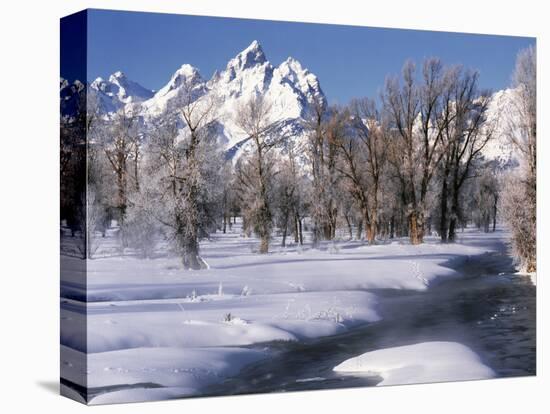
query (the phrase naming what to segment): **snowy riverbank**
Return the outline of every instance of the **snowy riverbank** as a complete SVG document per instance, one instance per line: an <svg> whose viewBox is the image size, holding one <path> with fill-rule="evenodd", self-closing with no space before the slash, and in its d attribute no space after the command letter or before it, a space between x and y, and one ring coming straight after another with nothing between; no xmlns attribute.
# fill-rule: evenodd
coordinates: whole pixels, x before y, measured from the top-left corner
<svg viewBox="0 0 550 414"><path fill-rule="evenodd" d="M245 366L267 356L263 350L250 349L249 345L274 341L297 341L337 334L361 325L378 321L376 292L371 289L399 289L424 290L439 280L460 275L447 266L450 260L459 261L495 249L496 241L505 236L501 232L486 234L469 231L462 233L459 243L442 245L434 238L419 246L411 246L405 241L370 246L357 242L339 242L314 249L293 246L283 249L275 247L269 255L259 255L253 252L258 240L242 238L236 225L233 231L200 245L210 269L196 272L182 271L176 258L159 257L154 259L108 256L88 261L87 309L81 300L86 290L67 274L62 283L64 325L61 341L63 345L62 377L77 384L84 368L78 365L79 353L88 350L88 387L113 391L98 395L90 403L118 402L166 398L171 396L198 395L204 387L236 374ZM87 343L82 343L77 334L80 316L86 310L88 317ZM130 384L132 389L117 389Z"/></svg>
<svg viewBox="0 0 550 414"><path fill-rule="evenodd" d="M357 357L346 360L334 368L336 372L355 375L360 374L377 375L383 378L377 385L381 386L388 385L414 384L449 381L458 381L493 378L495 374L491 369L483 364L478 356L469 348L461 344L453 342L427 342L412 345L383 349L366 353Z"/></svg>

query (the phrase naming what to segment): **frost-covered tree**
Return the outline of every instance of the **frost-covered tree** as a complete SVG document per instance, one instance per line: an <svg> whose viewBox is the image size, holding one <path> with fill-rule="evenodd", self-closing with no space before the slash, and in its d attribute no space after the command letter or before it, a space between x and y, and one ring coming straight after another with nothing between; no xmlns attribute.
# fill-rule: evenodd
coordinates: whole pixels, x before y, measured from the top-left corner
<svg viewBox="0 0 550 414"><path fill-rule="evenodd" d="M282 233L282 247L286 247L286 241L289 231L295 233L295 242L303 244L303 236L300 230L301 224L297 222L302 214L301 198L302 192L299 168L296 161L296 155L294 147L294 141L287 141L286 154L279 157L277 164L277 173L274 181L275 193L275 198L274 203L276 208L276 212L275 216L277 224Z"/></svg>
<svg viewBox="0 0 550 414"><path fill-rule="evenodd" d="M119 222L123 224L128 204L128 195L134 189L128 187L131 180L135 180L134 187L139 187L137 177L140 149L139 117L137 112L128 111L124 106L110 118L98 118L90 130L90 138L93 146L101 150L114 177L114 187L116 191L114 195L113 206L117 209Z"/></svg>
<svg viewBox="0 0 550 414"><path fill-rule="evenodd" d="M413 244L421 243L423 235L423 207L418 199L417 182L418 173L417 169L419 165L418 160L419 136L415 130L420 112L420 102L418 88L416 84L416 71L413 62L407 62L402 70L403 86L398 78L389 78L386 82L384 97L385 109L389 116L391 122L390 126L394 132L389 154L397 180L400 184L400 193L407 215L410 238Z"/></svg>
<svg viewBox="0 0 550 414"><path fill-rule="evenodd" d="M157 186L158 182L155 174L147 169L142 167L143 176L142 183L139 190L130 195L126 218L122 228L127 245L135 250L144 258L151 258L154 252L158 241L161 224L157 217L158 211L162 209Z"/></svg>
<svg viewBox="0 0 550 414"><path fill-rule="evenodd" d="M512 244L514 255L520 267L521 271L528 272L536 272L536 205L531 197L529 185L523 177L515 174L511 174L504 180L504 188L502 192L502 208L505 219L512 232Z"/></svg>
<svg viewBox="0 0 550 414"><path fill-rule="evenodd" d="M241 195L243 210L247 227L254 230L260 239L259 253L268 253L273 221L272 191L275 159L272 149L280 143L284 137L275 129L276 123L272 115L272 104L261 95L251 98L238 108L235 123L251 142L251 151L237 164L237 173L241 186Z"/></svg>
<svg viewBox="0 0 550 414"><path fill-rule="evenodd" d="M212 223L208 207L210 194L204 193L212 190L211 183L216 174L209 167L219 168L222 160L214 154L220 151L213 148L217 142L211 127L215 120L218 101L214 93L198 98L195 92L193 83L188 79L180 90L178 99L179 112L186 125L184 142L180 143L184 162L182 175L178 176L179 184L178 196L183 199L185 215L183 216L184 222L178 224L179 232L183 231L185 237L181 238L180 243L183 254L184 267L194 269L204 268L205 264L199 255L199 239L207 224ZM204 151L208 149L214 149L211 160Z"/></svg>
<svg viewBox="0 0 550 414"><path fill-rule="evenodd" d="M461 193L466 181L475 175L475 169L481 167L482 161L482 150L493 137L495 124L487 120L487 113L491 100L489 92L478 90L478 72L464 70L460 67L454 67L447 71L443 95L444 114L441 137L443 158L441 165L440 182L441 180L439 220L439 233L442 241L454 241L456 237L456 230L462 214Z"/></svg>
<svg viewBox="0 0 550 414"><path fill-rule="evenodd" d="M520 167L515 176L509 178L507 182L507 188L503 193L503 208L505 217L512 231L512 238L514 251L522 269L528 272L536 272L536 131L536 52L534 47L529 47L518 54L515 69L513 75L513 101L508 114L507 136L519 155Z"/></svg>
<svg viewBox="0 0 550 414"><path fill-rule="evenodd" d="M400 186L400 194L406 210L411 243L415 244L422 243L426 226L426 213L429 209L430 193L433 179L438 170L446 149L443 142L443 133L455 115L449 110L450 94L452 87L452 68L445 68L439 59L432 58L424 61L421 76L417 76L415 66L411 61L405 64L402 74L402 81L396 78L387 79L384 95L384 102L394 137L390 146L389 159L393 166L393 171Z"/></svg>
<svg viewBox="0 0 550 414"><path fill-rule="evenodd" d="M92 259L95 253L101 244L101 240L98 236L99 227L104 219L104 210L96 197L95 188L89 184L86 192L85 201L84 199L81 206L85 207L81 212L83 224L84 222L85 234L86 258Z"/></svg>
<svg viewBox="0 0 550 414"><path fill-rule="evenodd" d="M155 201L155 207L149 212L164 226L175 249L181 257L184 268L198 270L207 266L200 254L199 241L215 229L217 219L220 213L221 198L223 186L221 182L222 176L223 155L214 130L211 127L215 118L216 102L209 98L197 99L190 85L188 90L183 87L176 111L164 114L149 136L147 168L146 174L152 179L147 181L150 188L142 190L155 193L152 197ZM183 120L184 128L179 128Z"/></svg>
<svg viewBox="0 0 550 414"><path fill-rule="evenodd" d="M345 136L339 142L341 158L339 171L343 176L347 188L361 210L365 232L365 239L370 243L374 243L379 224L378 210L381 193L382 175L385 169L388 140L388 134L380 113L373 100L367 98L353 101L349 110L346 114L348 125Z"/></svg>
<svg viewBox="0 0 550 414"><path fill-rule="evenodd" d="M231 230L232 224L231 218L238 210L238 206L235 188L235 178L233 169L230 161L226 161L223 166L222 176L224 177L222 183L221 212L221 228L224 235L227 231L227 226Z"/></svg>
<svg viewBox="0 0 550 414"><path fill-rule="evenodd" d="M86 182L85 178L86 172L87 143L88 123L86 94L82 93L78 97L75 116L71 117L67 116L60 118L60 217L70 229L72 238L81 230L83 231L80 213L83 207L82 202L85 201ZM79 249L85 253L85 239L82 233L82 238L73 242L80 243Z"/></svg>
<svg viewBox="0 0 550 414"><path fill-rule="evenodd" d="M340 118L340 110L336 108L327 109L326 104L321 98L317 97L312 104L311 108L305 119L304 126L308 133L308 141L307 154L310 165L312 178L311 209L310 213L313 221L313 243L317 244L320 240L331 240L335 236L338 213L338 200L337 189L340 176L336 170L338 153L338 139L341 134L342 124Z"/></svg>
<svg viewBox="0 0 550 414"><path fill-rule="evenodd" d="M490 167L480 171L479 176L468 190L472 196L472 201L470 210L472 213L472 218L477 227L485 232L495 231L499 201L500 189L500 184L498 174Z"/></svg>

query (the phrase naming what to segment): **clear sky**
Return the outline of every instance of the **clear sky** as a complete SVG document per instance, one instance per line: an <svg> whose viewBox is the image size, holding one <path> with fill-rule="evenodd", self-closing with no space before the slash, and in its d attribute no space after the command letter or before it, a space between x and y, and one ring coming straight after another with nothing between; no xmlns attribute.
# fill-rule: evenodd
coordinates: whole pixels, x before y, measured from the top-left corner
<svg viewBox="0 0 550 414"><path fill-rule="evenodd" d="M438 56L447 64L459 64L479 70L481 87L497 90L509 84L516 56L519 50L535 43L534 38L388 29L351 26L284 22L144 13L92 10L88 16L88 81L100 76L106 78L115 71L122 70L131 79L148 88L157 90L162 87L182 64L188 63L198 68L204 78L208 79L216 69L224 69L227 61L255 40L259 41L272 64L277 65L291 55L319 77L321 86L331 103L347 103L351 98L361 96L377 96L387 74L398 74L405 60L410 59L420 62L427 57Z"/></svg>

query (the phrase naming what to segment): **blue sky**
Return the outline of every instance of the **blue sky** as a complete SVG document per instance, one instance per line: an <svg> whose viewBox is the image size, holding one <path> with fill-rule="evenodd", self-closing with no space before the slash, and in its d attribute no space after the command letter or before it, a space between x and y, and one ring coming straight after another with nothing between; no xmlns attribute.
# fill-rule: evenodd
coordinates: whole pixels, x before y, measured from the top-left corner
<svg viewBox="0 0 550 414"><path fill-rule="evenodd" d="M205 78L209 78L216 69L223 69L228 60L256 39L260 42L268 59L276 66L291 55L319 77L323 89L331 103L345 104L355 96L377 96L387 74L398 74L406 58L420 62L427 57L438 56L447 64L460 64L480 71L480 83L483 88L498 89L508 86L518 50L536 43L534 38L388 29L335 25L298 23L160 14L91 10L88 19L88 81L100 76L105 78L117 70L122 70L132 79L151 89L159 89L184 62L197 67Z"/></svg>

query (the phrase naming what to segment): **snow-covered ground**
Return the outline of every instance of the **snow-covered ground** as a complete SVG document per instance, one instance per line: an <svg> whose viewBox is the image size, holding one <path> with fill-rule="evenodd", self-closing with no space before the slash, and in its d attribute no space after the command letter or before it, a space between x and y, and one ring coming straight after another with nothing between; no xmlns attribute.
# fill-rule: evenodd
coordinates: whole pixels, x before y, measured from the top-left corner
<svg viewBox="0 0 550 414"><path fill-rule="evenodd" d="M114 255L109 237L102 241L96 253L97 258L87 261L87 286L81 285L78 272L66 272L62 277L62 377L79 385L86 373L89 387L115 387L112 392L103 393L92 399L91 404L198 395L206 386L238 373L244 366L267 356L258 346L253 349L248 345L274 341L294 341L336 334L379 319L375 289L381 288L423 290L438 280L460 276L447 266L450 260L463 260L493 249L495 238L502 237L502 233L484 235L474 231L465 230L457 244L441 245L433 237L421 246L411 246L404 240L371 246L355 241L341 241L325 245L318 249L295 246L280 248L274 239L270 255L256 254L257 240L242 237L238 223L226 234L219 234L201 245L202 253L209 266L208 270L184 271L177 258L161 255L153 259ZM78 259L64 256L64 269L78 269ZM431 371L433 380L451 379L453 371L437 377L442 370ZM82 316L87 312L87 336L80 335ZM82 366L83 354L87 350L88 368ZM133 389L117 390L117 386L132 384ZM87 295L87 306L82 300Z"/></svg>
<svg viewBox="0 0 550 414"><path fill-rule="evenodd" d="M362 374L382 376L382 381L376 385L393 385L481 379L494 378L494 372L482 363L477 355L470 348L455 342L426 342L417 344L377 350L346 360L334 368L336 372L353 375Z"/></svg>

